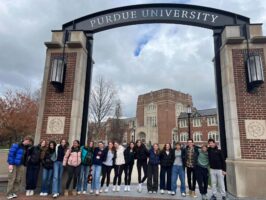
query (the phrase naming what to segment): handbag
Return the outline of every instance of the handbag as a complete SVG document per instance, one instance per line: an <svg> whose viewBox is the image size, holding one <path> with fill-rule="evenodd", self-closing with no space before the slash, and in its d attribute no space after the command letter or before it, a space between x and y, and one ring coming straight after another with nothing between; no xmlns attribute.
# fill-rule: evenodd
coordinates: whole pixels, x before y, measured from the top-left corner
<svg viewBox="0 0 266 200"><path fill-rule="evenodd" d="M89 174L87 179L87 183L90 184L91 184L93 180L92 171L92 167L90 167Z"/></svg>

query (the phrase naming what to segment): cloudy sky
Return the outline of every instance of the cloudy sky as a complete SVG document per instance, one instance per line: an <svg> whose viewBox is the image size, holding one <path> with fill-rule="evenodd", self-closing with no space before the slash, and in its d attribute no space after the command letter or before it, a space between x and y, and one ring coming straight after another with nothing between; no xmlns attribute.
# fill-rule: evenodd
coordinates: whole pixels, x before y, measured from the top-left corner
<svg viewBox="0 0 266 200"><path fill-rule="evenodd" d="M93 78L102 75L108 79L113 81L116 86L123 105L123 115L130 117L135 115L137 95L163 88L169 88L189 93L193 96L194 105L200 109L216 107L214 73L212 59L214 57L212 31L200 28L180 25L158 24L145 24L114 29L94 34L94 58L95 62ZM240 14L251 18L251 23L266 23L266 1L258 0L172 0L77 0L1 0L0 6L0 96L8 89L16 89L28 87L35 89L41 87L45 56L45 47L43 43L51 39L51 30L60 29L62 24L82 16L102 10L128 5L146 3L185 3L217 8ZM263 27L265 33L266 27Z"/></svg>

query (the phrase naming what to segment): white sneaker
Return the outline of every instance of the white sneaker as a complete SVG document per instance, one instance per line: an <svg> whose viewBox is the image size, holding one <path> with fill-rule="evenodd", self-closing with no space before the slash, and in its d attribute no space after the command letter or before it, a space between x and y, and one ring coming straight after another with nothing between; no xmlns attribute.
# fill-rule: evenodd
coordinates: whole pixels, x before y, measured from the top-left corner
<svg viewBox="0 0 266 200"><path fill-rule="evenodd" d="M81 193L81 191L78 191L77 194L80 195Z"/></svg>
<svg viewBox="0 0 266 200"><path fill-rule="evenodd" d="M54 193L56 194L52 194L54 195L51 197L56 198L60 195L58 193Z"/></svg>
<svg viewBox="0 0 266 200"><path fill-rule="evenodd" d="M41 191L40 196L43 196L44 193L42 192Z"/></svg>
<svg viewBox="0 0 266 200"><path fill-rule="evenodd" d="M164 194L164 190L161 189L160 192L162 194Z"/></svg>
<svg viewBox="0 0 266 200"><path fill-rule="evenodd" d="M116 192L119 192L120 190L120 186L117 186L116 188Z"/></svg>
<svg viewBox="0 0 266 200"><path fill-rule="evenodd" d="M84 191L83 190L82 194L86 194L88 192Z"/></svg>
<svg viewBox="0 0 266 200"><path fill-rule="evenodd" d="M141 193L142 191L142 184L139 184L138 188L138 192Z"/></svg>
<svg viewBox="0 0 266 200"><path fill-rule="evenodd" d="M30 191L29 195L32 196L34 195L34 190L30 190Z"/></svg>
<svg viewBox="0 0 266 200"><path fill-rule="evenodd" d="M48 196L48 193L43 193L43 196Z"/></svg>
<svg viewBox="0 0 266 200"><path fill-rule="evenodd" d="M96 190L95 194L98 196L99 194L99 190Z"/></svg>
<svg viewBox="0 0 266 200"><path fill-rule="evenodd" d="M171 193L171 195L175 195L176 194L173 190Z"/></svg>
<svg viewBox="0 0 266 200"><path fill-rule="evenodd" d="M150 194L152 194L152 191L147 192Z"/></svg>
<svg viewBox="0 0 266 200"><path fill-rule="evenodd" d="M13 195L14 194L11 194L7 196L7 199L11 199L14 198Z"/></svg>
<svg viewBox="0 0 266 200"><path fill-rule="evenodd" d="M95 192L92 190L90 190L90 194L93 194Z"/></svg>
<svg viewBox="0 0 266 200"><path fill-rule="evenodd" d="M110 192L109 191L109 187L106 187L104 191L106 193Z"/></svg>
<svg viewBox="0 0 266 200"><path fill-rule="evenodd" d="M186 193L181 193L182 198L183 197L186 197Z"/></svg>
<svg viewBox="0 0 266 200"><path fill-rule="evenodd" d="M116 190L116 186L114 185L112 189L113 192L117 191Z"/></svg>
<svg viewBox="0 0 266 200"><path fill-rule="evenodd" d="M30 190L26 190L26 196L30 196Z"/></svg>
<svg viewBox="0 0 266 200"><path fill-rule="evenodd" d="M153 194L157 194L157 191L153 191Z"/></svg>
<svg viewBox="0 0 266 200"><path fill-rule="evenodd" d="M127 191L129 192L131 190L130 187L129 185L127 189L129 189Z"/></svg>
<svg viewBox="0 0 266 200"><path fill-rule="evenodd" d="M128 187L127 184L124 188L124 191L127 192L128 191Z"/></svg>
<svg viewBox="0 0 266 200"><path fill-rule="evenodd" d="M102 187L101 189L100 187L99 193L102 193L103 191Z"/></svg>
<svg viewBox="0 0 266 200"><path fill-rule="evenodd" d="M14 193L12 194L13 198L17 198L18 196Z"/></svg>
<svg viewBox="0 0 266 200"><path fill-rule="evenodd" d="M168 194L171 195L173 193L170 191L168 191Z"/></svg>

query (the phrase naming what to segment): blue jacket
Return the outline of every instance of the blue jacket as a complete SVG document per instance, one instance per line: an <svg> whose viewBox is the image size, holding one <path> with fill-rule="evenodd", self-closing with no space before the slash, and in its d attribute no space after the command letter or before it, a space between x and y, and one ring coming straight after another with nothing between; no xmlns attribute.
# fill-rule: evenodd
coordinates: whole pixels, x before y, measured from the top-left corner
<svg viewBox="0 0 266 200"><path fill-rule="evenodd" d="M106 160L106 152L105 154L104 149L102 150L98 148L100 147L98 147L94 149L93 158L93 165L102 165L103 161Z"/></svg>
<svg viewBox="0 0 266 200"><path fill-rule="evenodd" d="M160 164L160 156L159 151L156 155L153 148L154 147L152 147L149 152L149 160L148 164L152 165L156 165Z"/></svg>
<svg viewBox="0 0 266 200"><path fill-rule="evenodd" d="M9 165L14 165L18 166L23 164L24 156L24 151L25 153L24 146L22 144L14 143L11 147L9 151L9 152L8 156L7 161Z"/></svg>

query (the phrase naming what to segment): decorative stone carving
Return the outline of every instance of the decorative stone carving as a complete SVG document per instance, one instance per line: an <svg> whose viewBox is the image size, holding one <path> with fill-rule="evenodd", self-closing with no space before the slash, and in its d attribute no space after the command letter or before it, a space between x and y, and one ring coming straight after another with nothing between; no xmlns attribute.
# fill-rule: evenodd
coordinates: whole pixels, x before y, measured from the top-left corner
<svg viewBox="0 0 266 200"><path fill-rule="evenodd" d="M246 137L248 139L266 139L266 120L245 120Z"/></svg>
<svg viewBox="0 0 266 200"><path fill-rule="evenodd" d="M48 120L46 133L49 134L63 134L64 132L65 121L65 117L48 117Z"/></svg>

